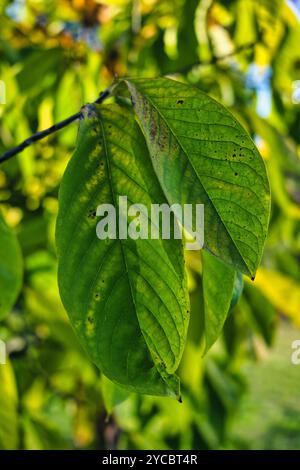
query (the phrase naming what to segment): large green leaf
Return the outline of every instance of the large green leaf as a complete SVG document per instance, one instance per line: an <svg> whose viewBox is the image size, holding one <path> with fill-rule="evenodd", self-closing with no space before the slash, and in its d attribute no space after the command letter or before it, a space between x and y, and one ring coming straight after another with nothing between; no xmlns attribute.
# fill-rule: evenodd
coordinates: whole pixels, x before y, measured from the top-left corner
<svg viewBox="0 0 300 470"><path fill-rule="evenodd" d="M214 344L221 332L229 311L234 289L234 285L236 276L236 272L230 267L226 265L208 252L202 251L203 269L203 287L204 309L204 325L205 347L205 353Z"/></svg>
<svg viewBox="0 0 300 470"><path fill-rule="evenodd" d="M12 229L8 227L0 214L0 321L10 310L14 304L21 288L23 268L22 255L18 240Z"/></svg>
<svg viewBox="0 0 300 470"><path fill-rule="evenodd" d="M205 207L205 248L230 265L253 278L260 261L266 236L269 217L270 199L269 185L264 163L251 138L229 111L198 89L166 78L126 80L139 121L145 135L155 171L169 203L203 203Z"/></svg>
<svg viewBox="0 0 300 470"><path fill-rule="evenodd" d="M59 199L59 211L57 223L57 240L59 267L58 278L61 297L73 325L90 356L108 378L116 383L141 393L178 396L178 379L173 375L179 365L185 342L188 323L189 305L184 268L182 240L118 239L99 240L96 235L96 208L103 203L110 203L119 209L118 196L127 195L129 204L140 203L150 209L150 204L166 202L152 167L143 136L131 113L114 104L100 108L89 107L80 126L77 148L66 170L61 185Z"/></svg>

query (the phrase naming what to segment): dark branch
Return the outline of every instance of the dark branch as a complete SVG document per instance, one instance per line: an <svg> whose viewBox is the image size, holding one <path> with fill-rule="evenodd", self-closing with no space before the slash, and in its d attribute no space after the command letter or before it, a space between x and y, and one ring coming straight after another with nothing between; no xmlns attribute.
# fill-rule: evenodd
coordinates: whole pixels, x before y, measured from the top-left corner
<svg viewBox="0 0 300 470"><path fill-rule="evenodd" d="M22 151L35 142L40 140L67 126L73 122L79 120L83 118L83 113L81 109L80 111L76 113L68 118L54 125L49 128L35 134L31 136L24 141L18 146L11 149L4 153L0 158L0 164L6 161ZM110 94L111 89L109 88L101 93L97 99L95 100L93 104L101 104Z"/></svg>
<svg viewBox="0 0 300 470"><path fill-rule="evenodd" d="M45 137L65 127L71 123L81 118L83 113L81 111L60 122L47 129L37 133L28 138L19 145L9 150L3 154L0 158L0 163L4 162L22 151L33 143L44 138Z"/></svg>
<svg viewBox="0 0 300 470"><path fill-rule="evenodd" d="M47 129L37 133L31 136L18 146L4 153L0 158L0 164L14 156L22 151L33 143L67 126L71 123L78 120L83 119L83 114L81 110L79 112L60 122ZM236 55L255 46L258 42L251 42L238 47L233 51L223 56L215 56L210 60L195 63L187 67L176 72L177 73L186 73L196 66L212 65L231 57ZM110 88L101 93L98 98L93 104L99 104L103 102L110 94Z"/></svg>

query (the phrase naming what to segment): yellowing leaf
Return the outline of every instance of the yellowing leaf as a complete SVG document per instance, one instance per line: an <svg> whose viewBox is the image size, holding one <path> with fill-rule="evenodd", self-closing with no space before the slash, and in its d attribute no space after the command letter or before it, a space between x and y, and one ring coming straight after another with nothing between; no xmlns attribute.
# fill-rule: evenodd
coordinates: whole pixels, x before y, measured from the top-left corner
<svg viewBox="0 0 300 470"><path fill-rule="evenodd" d="M279 311L292 319L295 324L300 328L300 285L294 280L278 272L269 270L265 268L259 268L255 281L255 286L259 288L262 292Z"/></svg>
<svg viewBox="0 0 300 470"><path fill-rule="evenodd" d="M17 449L18 443L18 427L17 404L17 392L14 374L11 364L8 360L6 364L0 364L0 441L0 450L12 450Z"/></svg>
<svg viewBox="0 0 300 470"><path fill-rule="evenodd" d="M22 255L18 240L15 234L11 228L7 226L0 214L0 290L1 294L0 303L0 320L8 313L15 303L21 287L23 270Z"/></svg>

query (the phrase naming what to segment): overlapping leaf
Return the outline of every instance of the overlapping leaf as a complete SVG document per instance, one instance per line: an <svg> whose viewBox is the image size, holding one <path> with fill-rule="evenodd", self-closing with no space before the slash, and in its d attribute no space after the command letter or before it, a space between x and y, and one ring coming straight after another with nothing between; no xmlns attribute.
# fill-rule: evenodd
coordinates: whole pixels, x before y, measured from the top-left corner
<svg viewBox="0 0 300 470"><path fill-rule="evenodd" d="M231 268L207 252L203 251L202 255L203 267L203 287L204 309L204 325L205 347L205 353L214 344L221 332L230 308L231 300L233 295L236 272Z"/></svg>
<svg viewBox="0 0 300 470"><path fill-rule="evenodd" d="M62 299L73 325L90 356L108 378L116 383L142 393L178 396L178 379L173 375L179 364L185 343L188 321L188 299L184 269L182 240L114 239L99 240L96 235L96 208L103 203L111 203L118 209L118 196L127 195L128 204L140 203L149 208L151 203L162 203L166 201L152 167L144 139L131 113L115 105L97 107L89 108L80 126L77 148L69 164L62 181L59 198L60 206L57 223L57 239L59 266L58 280Z"/></svg>

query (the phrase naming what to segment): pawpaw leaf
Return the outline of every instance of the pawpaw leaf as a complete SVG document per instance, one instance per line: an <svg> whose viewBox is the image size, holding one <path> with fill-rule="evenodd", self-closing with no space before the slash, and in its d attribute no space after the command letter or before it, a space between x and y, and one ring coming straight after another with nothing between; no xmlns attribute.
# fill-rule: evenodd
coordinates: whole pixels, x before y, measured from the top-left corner
<svg viewBox="0 0 300 470"><path fill-rule="evenodd" d="M253 278L261 258L268 227L270 204L270 195L269 184L264 163L251 138L229 111L209 96L194 87L165 78L156 79L131 79L125 80L131 95L133 106L146 139L154 168L169 204L177 203L204 204L205 219L204 230L205 243L204 248L237 270Z"/></svg>
<svg viewBox="0 0 300 470"><path fill-rule="evenodd" d="M80 125L77 147L63 177L60 189L56 235L58 254L58 280L62 300L73 325L90 357L110 380L131 390L146 394L179 396L179 381L175 374L183 352L188 327L189 303L184 265L182 240L142 239L113 239L99 240L96 235L97 219L97 207L104 203L112 204L116 209L118 231L120 227L119 208L119 196L127 195L129 205L136 203L144 204L150 211L150 205L165 203L165 198L153 169L144 138L131 112L114 105L104 106L89 106Z"/></svg>
<svg viewBox="0 0 300 470"><path fill-rule="evenodd" d="M0 291L1 295L0 302L0 319L3 319L6 314L10 311L14 304L21 289L23 273L23 265L21 249L17 237L12 229L8 227L0 213Z"/></svg>

